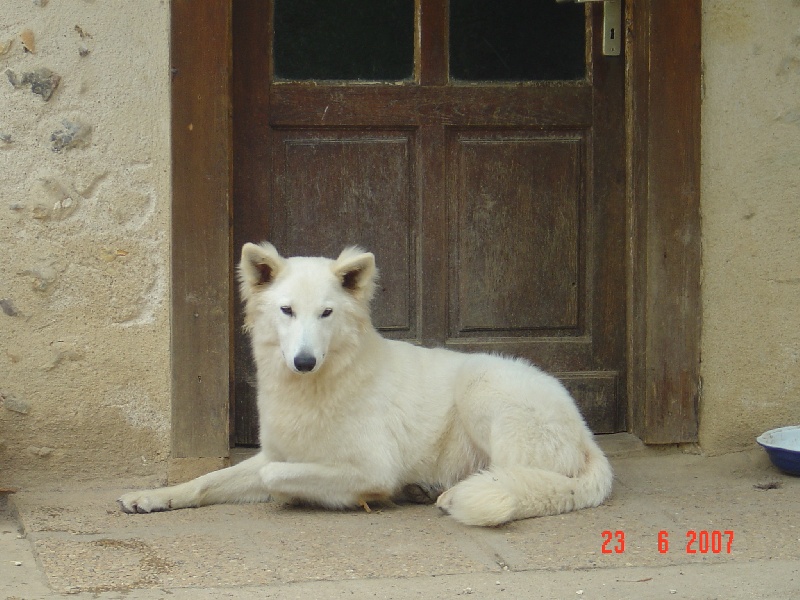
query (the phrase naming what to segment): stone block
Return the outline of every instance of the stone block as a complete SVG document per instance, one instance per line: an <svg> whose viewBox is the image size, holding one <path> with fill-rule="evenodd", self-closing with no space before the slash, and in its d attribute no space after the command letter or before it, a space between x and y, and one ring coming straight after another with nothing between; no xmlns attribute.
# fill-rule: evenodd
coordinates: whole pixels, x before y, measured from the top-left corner
<svg viewBox="0 0 800 600"><path fill-rule="evenodd" d="M17 89L30 87L31 92L41 96L44 101L48 101L58 86L61 80L61 76L46 68L40 68L33 71L19 74L10 69L6 69L6 74L10 83Z"/></svg>
<svg viewBox="0 0 800 600"><path fill-rule="evenodd" d="M89 146L92 129L91 125L79 120L74 120L64 119L62 122L62 127L53 132L50 137L53 152L59 153L65 150L70 150L76 148L83 148Z"/></svg>

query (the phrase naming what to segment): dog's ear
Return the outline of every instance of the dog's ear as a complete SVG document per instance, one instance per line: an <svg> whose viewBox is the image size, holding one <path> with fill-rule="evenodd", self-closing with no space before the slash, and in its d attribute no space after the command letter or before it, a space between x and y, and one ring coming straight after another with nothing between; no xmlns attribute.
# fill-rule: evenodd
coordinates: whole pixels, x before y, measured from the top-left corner
<svg viewBox="0 0 800 600"><path fill-rule="evenodd" d="M239 275L243 291L248 291L254 288L271 283L284 267L285 259L281 257L273 245L265 242L260 245L246 243L242 249L241 260L239 264Z"/></svg>
<svg viewBox="0 0 800 600"><path fill-rule="evenodd" d="M343 251L333 264L333 271L341 283L342 287L359 300L368 302L373 296L377 274L374 255L357 247L349 247Z"/></svg>

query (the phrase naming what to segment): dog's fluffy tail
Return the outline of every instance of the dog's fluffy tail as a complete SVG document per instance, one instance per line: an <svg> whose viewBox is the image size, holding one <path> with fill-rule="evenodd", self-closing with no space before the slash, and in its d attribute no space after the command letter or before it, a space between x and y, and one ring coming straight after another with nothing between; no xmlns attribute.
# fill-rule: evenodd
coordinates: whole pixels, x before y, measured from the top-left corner
<svg viewBox="0 0 800 600"><path fill-rule="evenodd" d="M586 449L586 461L583 471L575 477L569 477L553 471L523 466L493 467L475 474L453 487L440 497L438 504L447 513L463 524L481 526L493 526L520 519L559 514L583 508L599 506L611 492L613 475L611 467L606 457L596 444L590 442Z"/></svg>

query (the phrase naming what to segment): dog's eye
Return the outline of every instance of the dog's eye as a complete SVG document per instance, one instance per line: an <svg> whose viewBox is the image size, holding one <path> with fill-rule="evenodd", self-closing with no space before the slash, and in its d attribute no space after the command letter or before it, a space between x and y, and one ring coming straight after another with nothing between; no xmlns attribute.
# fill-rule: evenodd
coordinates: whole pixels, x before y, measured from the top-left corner
<svg viewBox="0 0 800 600"><path fill-rule="evenodd" d="M289 316L293 316L293 311L291 307L289 306L283 306L279 308L283 314Z"/></svg>
<svg viewBox="0 0 800 600"><path fill-rule="evenodd" d="M332 314L333 310L334 309L328 308L322 312L321 317L324 318L328 317Z"/></svg>

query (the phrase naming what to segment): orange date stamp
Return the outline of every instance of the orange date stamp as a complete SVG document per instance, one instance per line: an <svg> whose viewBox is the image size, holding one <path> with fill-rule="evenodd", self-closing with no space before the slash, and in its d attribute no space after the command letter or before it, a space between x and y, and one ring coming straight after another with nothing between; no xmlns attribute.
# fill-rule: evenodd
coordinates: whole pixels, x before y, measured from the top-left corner
<svg viewBox="0 0 800 600"><path fill-rule="evenodd" d="M686 554L731 554L735 535L733 530L687 530L680 546ZM600 533L602 537L601 554L624 554L626 549L626 538L624 530L605 530ZM658 532L656 541L658 552L665 555L671 551L669 531L662 530Z"/></svg>

